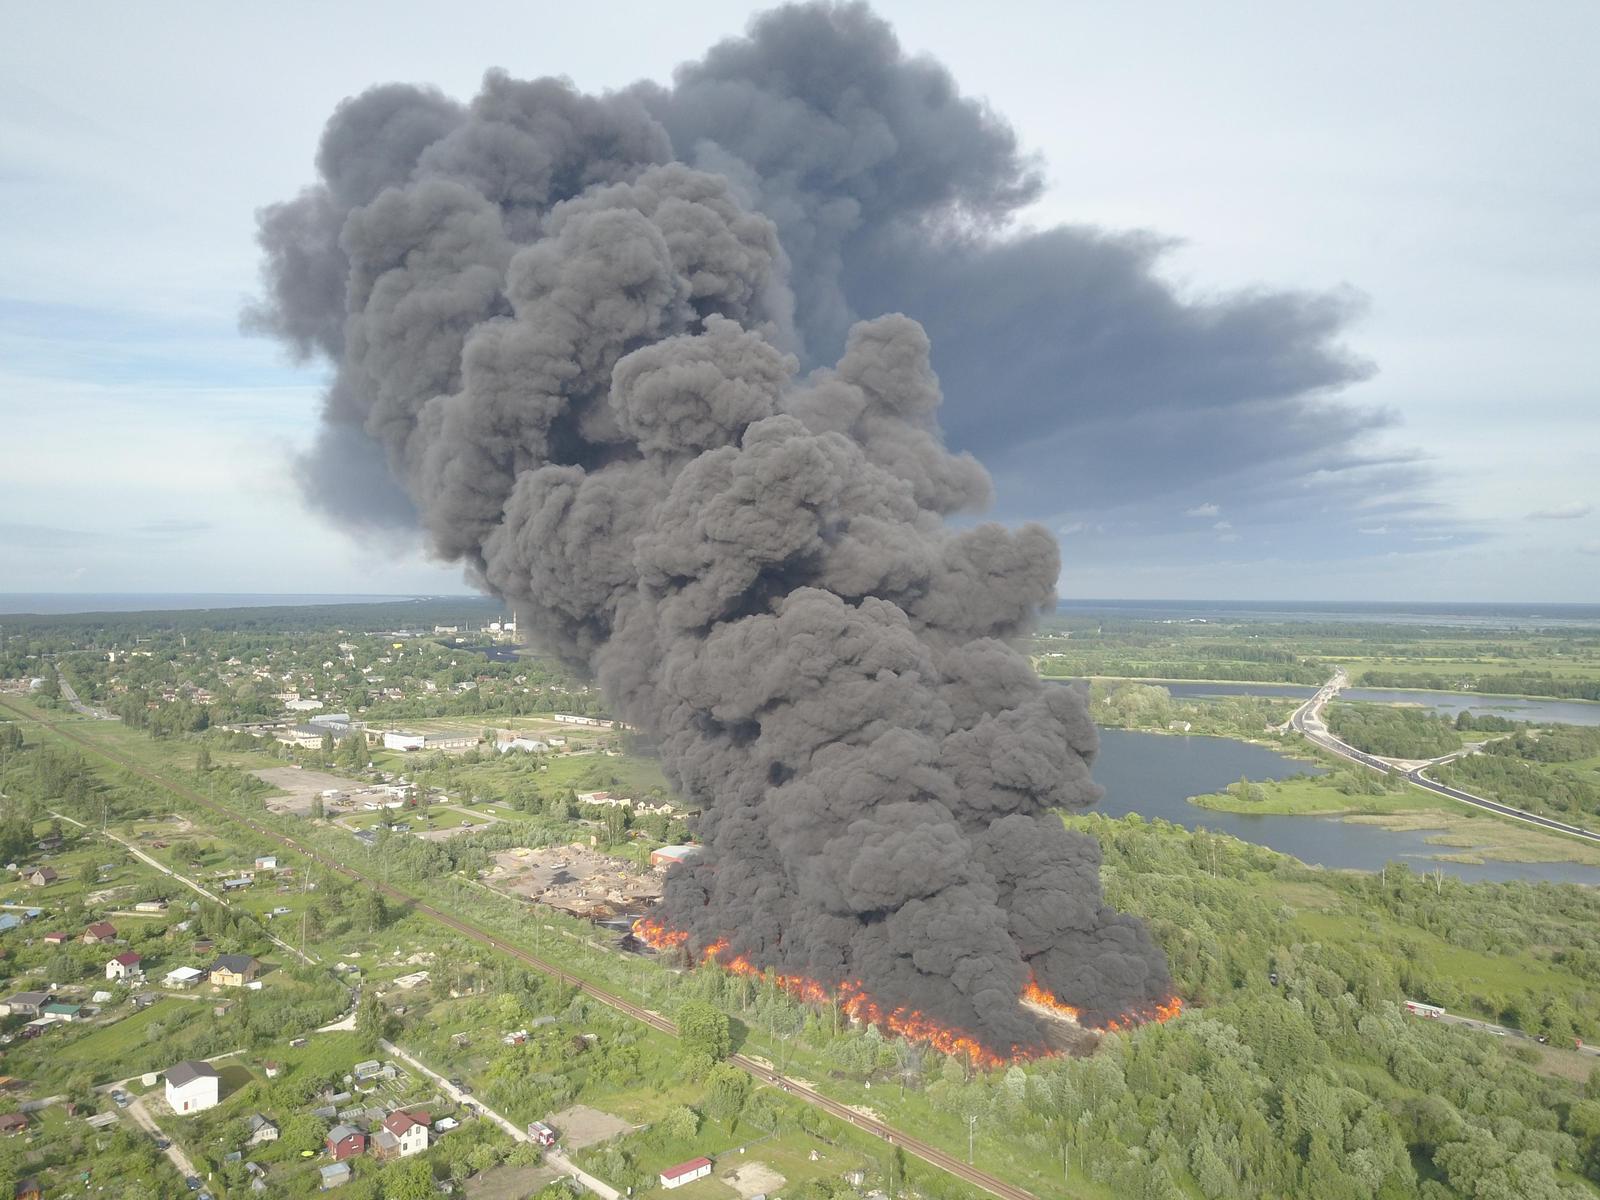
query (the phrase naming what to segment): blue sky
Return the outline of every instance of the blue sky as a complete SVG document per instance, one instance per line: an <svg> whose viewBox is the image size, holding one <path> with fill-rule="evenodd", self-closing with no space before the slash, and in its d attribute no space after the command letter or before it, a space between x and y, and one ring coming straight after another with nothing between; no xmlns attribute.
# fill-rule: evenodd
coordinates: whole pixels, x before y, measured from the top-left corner
<svg viewBox="0 0 1600 1200"><path fill-rule="evenodd" d="M1341 5L1325 11L1234 5L878 5L909 50L931 53L1010 121L1043 163L1050 185L1024 221L1148 230L1177 241L1160 269L1187 297L1247 288L1351 289L1364 309L1342 341L1378 369L1337 399L1391 416L1365 447L1384 467L1332 500L1308 467L1304 503L1249 464L1063 512L1053 507L1032 468L996 462L1003 516L1045 519L1063 540L1063 593L1089 596L1591 600L1600 593L1596 312L1600 314L1600 160L1594 127L1600 83L1584 55L1600 40L1600 9L1574 3L1515 14L1491 4ZM687 11L630 3L552 13L524 4L423 5L362 3L233 13L197 4L166 7L162 19L107 4L92 19L45 5L17 11L0 63L0 590L446 591L461 588L459 570L429 562L418 546L350 537L306 512L290 469L315 428L320 372L287 364L273 345L237 333L237 310L257 285L252 211L303 186L322 121L339 99L383 79L427 81L465 98L489 65L521 75L564 74L593 91L656 78L743 26L751 6L707 3Z"/></svg>

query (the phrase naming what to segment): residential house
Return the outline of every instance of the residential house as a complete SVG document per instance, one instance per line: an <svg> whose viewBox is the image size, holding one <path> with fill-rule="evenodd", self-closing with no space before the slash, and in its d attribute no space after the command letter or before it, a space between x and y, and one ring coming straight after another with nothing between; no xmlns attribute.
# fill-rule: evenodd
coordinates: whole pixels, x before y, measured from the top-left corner
<svg viewBox="0 0 1600 1200"><path fill-rule="evenodd" d="M277 857L274 855L260 855L255 858L254 863L254 869L258 871L276 871L277 867Z"/></svg>
<svg viewBox="0 0 1600 1200"><path fill-rule="evenodd" d="M50 992L19 992L4 999L5 1016L38 1016L38 1010L50 1002Z"/></svg>
<svg viewBox="0 0 1600 1200"><path fill-rule="evenodd" d="M105 973L107 980L128 980L140 974L141 957L137 952L126 951L109 960L106 965Z"/></svg>
<svg viewBox="0 0 1600 1200"><path fill-rule="evenodd" d="M26 1116L19 1112L0 1114L0 1134L13 1135L24 1132L28 1129L28 1122Z"/></svg>
<svg viewBox="0 0 1600 1200"><path fill-rule="evenodd" d="M47 945L61 945L71 940L71 935L65 932L59 931L53 931L44 935L43 940Z"/></svg>
<svg viewBox="0 0 1600 1200"><path fill-rule="evenodd" d="M247 1121L248 1133L247 1144L255 1145L278 1140L280 1131L278 1126L270 1119L261 1113L251 1114Z"/></svg>
<svg viewBox="0 0 1600 1200"><path fill-rule="evenodd" d="M20 1180L14 1187L14 1200L43 1200L43 1190L37 1179L31 1177Z"/></svg>
<svg viewBox="0 0 1600 1200"><path fill-rule="evenodd" d="M174 1113L181 1114L200 1111L214 1106L219 1102L220 1078L216 1068L202 1061L185 1060L166 1070L165 1090L167 1100Z"/></svg>
<svg viewBox="0 0 1600 1200"><path fill-rule="evenodd" d="M674 1189L707 1176L711 1173L713 1164L710 1159L702 1156L663 1170L659 1174L660 1185L667 1189Z"/></svg>
<svg viewBox="0 0 1600 1200"><path fill-rule="evenodd" d="M117 932L114 926L108 922L96 922L87 927L81 939L84 944L100 944L116 940Z"/></svg>
<svg viewBox="0 0 1600 1200"><path fill-rule="evenodd" d="M0 914L0 932L5 932L20 927L23 919L11 913Z"/></svg>
<svg viewBox="0 0 1600 1200"><path fill-rule="evenodd" d="M40 1010L40 1017L62 1022L71 1022L79 1019L85 1015L81 1006L62 1002L45 1003Z"/></svg>
<svg viewBox="0 0 1600 1200"><path fill-rule="evenodd" d="M235 987L244 986L255 979L260 967L259 961L250 955L225 954L218 957L209 970L210 981L213 985Z"/></svg>
<svg viewBox="0 0 1600 1200"><path fill-rule="evenodd" d="M326 1139L327 1150L337 1163L364 1153L366 1146L366 1136L363 1132L351 1125L341 1123L333 1127L329 1132Z"/></svg>
<svg viewBox="0 0 1600 1200"><path fill-rule="evenodd" d="M46 852L52 852L60 849L64 844L64 837L60 835L49 835L39 840L37 844L39 849Z"/></svg>
<svg viewBox="0 0 1600 1200"><path fill-rule="evenodd" d="M351 1166L344 1162L337 1162L320 1168L320 1190L329 1190L349 1182L352 1176Z"/></svg>
<svg viewBox="0 0 1600 1200"><path fill-rule="evenodd" d="M426 1113L411 1113L396 1111L384 1118L381 1130L375 1135L374 1144L375 1154L380 1158L407 1157L425 1151L428 1146L430 1118Z"/></svg>
<svg viewBox="0 0 1600 1200"><path fill-rule="evenodd" d="M55 870L47 866L42 866L28 872L25 878L30 885L36 887L45 887L57 881L59 877Z"/></svg>

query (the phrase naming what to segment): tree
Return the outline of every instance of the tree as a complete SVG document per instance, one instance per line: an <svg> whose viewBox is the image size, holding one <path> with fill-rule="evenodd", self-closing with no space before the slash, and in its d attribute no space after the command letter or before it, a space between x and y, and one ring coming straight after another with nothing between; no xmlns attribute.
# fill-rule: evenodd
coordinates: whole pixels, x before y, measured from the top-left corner
<svg viewBox="0 0 1600 1200"><path fill-rule="evenodd" d="M677 1016L681 1041L686 1054L704 1054L715 1062L726 1058L731 1051L731 1037L728 1017L704 1001L688 1000L680 1006Z"/></svg>
<svg viewBox="0 0 1600 1200"><path fill-rule="evenodd" d="M309 1113L301 1113L290 1117L282 1124L279 1143L291 1153L297 1155L306 1150L316 1150L324 1144L327 1130L326 1126L320 1119Z"/></svg>
<svg viewBox="0 0 1600 1200"><path fill-rule="evenodd" d="M386 1037L390 1030L391 1018L387 1009L374 993L368 992L361 997L356 1014L356 1030L365 1046L376 1047L380 1039Z"/></svg>
<svg viewBox="0 0 1600 1200"><path fill-rule="evenodd" d="M388 924L390 916L387 904L382 894L375 889L369 888L359 893L355 915L362 928L370 932L375 932L382 929Z"/></svg>
<svg viewBox="0 0 1600 1200"><path fill-rule="evenodd" d="M691 1138L698 1132L699 1118L693 1109L686 1106L677 1106L669 1111L660 1122L663 1132L674 1141L686 1141Z"/></svg>
<svg viewBox="0 0 1600 1200"><path fill-rule="evenodd" d="M750 1076L743 1070L729 1063L720 1063L710 1070L705 1097L705 1108L708 1115L715 1120L730 1121L738 1115L749 1096L752 1084Z"/></svg>
<svg viewBox="0 0 1600 1200"><path fill-rule="evenodd" d="M201 744L196 756L196 774L202 774L209 772L212 768L212 760L208 746Z"/></svg>
<svg viewBox="0 0 1600 1200"><path fill-rule="evenodd" d="M385 1200L431 1200L435 1193L431 1166L424 1160L414 1158L394 1164L384 1173L382 1184L382 1195Z"/></svg>

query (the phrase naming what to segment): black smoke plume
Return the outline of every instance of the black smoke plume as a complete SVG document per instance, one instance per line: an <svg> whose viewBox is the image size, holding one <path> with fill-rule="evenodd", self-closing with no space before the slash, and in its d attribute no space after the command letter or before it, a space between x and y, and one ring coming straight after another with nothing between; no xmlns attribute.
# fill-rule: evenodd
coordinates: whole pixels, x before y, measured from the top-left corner
<svg viewBox="0 0 1600 1200"><path fill-rule="evenodd" d="M1041 1044L1038 1020L1018 1003L1030 978L1094 1020L1145 1007L1170 993L1166 965L1142 925L1102 905L1098 847L1054 815L1093 804L1096 736L1080 690L1044 686L1008 641L1053 601L1058 549L1043 528L946 524L989 503L990 479L975 459L946 450L936 417L942 399L922 326L899 314L858 322L844 290L846 244L864 235L886 246L924 220L979 227L1033 196L1038 184L1003 123L958 92L941 67L904 59L887 28L859 7L783 8L680 74L676 86L589 97L551 78L527 82L493 71L469 106L416 86L384 85L340 105L323 134L315 186L260 215L267 293L247 322L334 366L321 442L303 469L312 496L343 519L423 527L434 550L514 605L536 640L594 675L622 717L654 734L675 784L702 807L703 858L670 874L662 916L700 948L723 938L754 963L833 984L853 979L887 1007L911 1006L1002 1051ZM824 114L791 94L795 78L833 101Z"/></svg>

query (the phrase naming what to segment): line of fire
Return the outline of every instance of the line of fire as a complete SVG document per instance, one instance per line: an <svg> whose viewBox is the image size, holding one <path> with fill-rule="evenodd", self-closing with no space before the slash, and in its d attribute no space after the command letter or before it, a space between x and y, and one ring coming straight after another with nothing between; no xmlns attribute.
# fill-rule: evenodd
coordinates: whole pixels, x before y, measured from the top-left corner
<svg viewBox="0 0 1600 1200"><path fill-rule="evenodd" d="M633 936L662 954L679 954L686 965L710 965L737 975L765 979L805 1004L835 1005L851 1020L970 1061L976 1067L989 1069L1058 1054L1088 1052L1101 1034L1124 1031L1149 1022L1166 1022L1183 1012L1183 1001L1175 995L1141 1010L1088 1022L1078 1010L1059 1001L1031 978L1019 1001L1044 1019L1045 1041L1035 1046L990 1047L972 1033L945 1025L912 1008L886 1007L853 980L842 980L832 985L801 975L792 975L761 968L742 955L733 953L724 938L702 948L697 956L690 950L688 932L670 928L652 916L642 916L632 923Z"/></svg>

